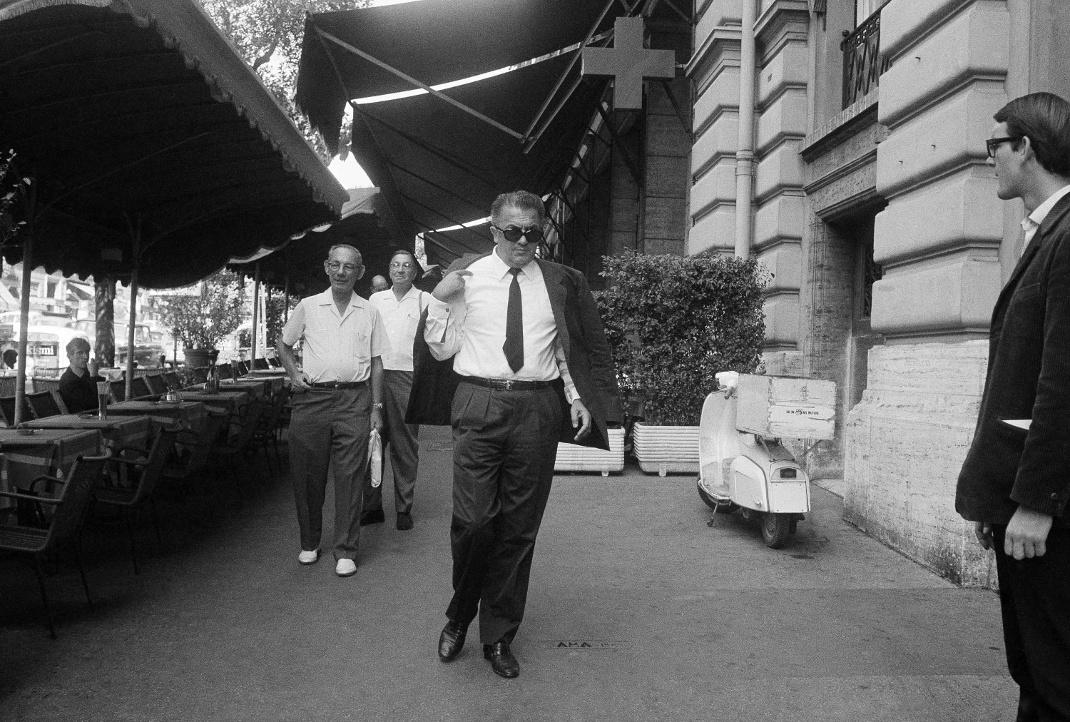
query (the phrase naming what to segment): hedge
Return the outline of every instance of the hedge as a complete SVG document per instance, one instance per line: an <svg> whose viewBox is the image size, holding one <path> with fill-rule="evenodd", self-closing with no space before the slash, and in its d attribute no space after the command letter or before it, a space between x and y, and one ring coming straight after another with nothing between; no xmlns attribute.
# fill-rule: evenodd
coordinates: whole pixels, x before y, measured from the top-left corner
<svg viewBox="0 0 1070 722"><path fill-rule="evenodd" d="M698 425L705 396L715 388L715 372L724 371L752 372L757 368L764 337L762 291L770 276L755 260L713 255L688 256L639 254L629 251L620 256L603 258L607 288L596 295L608 339L614 353L620 391L629 407L642 404L641 418L656 425Z"/></svg>

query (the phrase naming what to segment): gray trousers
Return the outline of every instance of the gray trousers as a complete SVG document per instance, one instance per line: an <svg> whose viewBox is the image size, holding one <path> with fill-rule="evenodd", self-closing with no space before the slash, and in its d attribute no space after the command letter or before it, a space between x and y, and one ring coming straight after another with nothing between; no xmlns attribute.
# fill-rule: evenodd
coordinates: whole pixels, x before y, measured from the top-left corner
<svg viewBox="0 0 1070 722"><path fill-rule="evenodd" d="M355 558L359 537L359 519L362 501L361 484L367 477L371 392L366 384L354 389L332 390L313 390L293 395L289 437L289 451L302 550L319 549L322 532L322 511L329 465L333 472L335 499L334 539L333 550L335 558Z"/></svg>
<svg viewBox="0 0 1070 722"><path fill-rule="evenodd" d="M396 513L410 513L412 505L418 469L418 436L419 426L403 423L412 387L413 371L383 370L383 419L384 467L388 452L393 472ZM364 485L363 511L383 510L382 485L374 489L371 485L369 476Z"/></svg>

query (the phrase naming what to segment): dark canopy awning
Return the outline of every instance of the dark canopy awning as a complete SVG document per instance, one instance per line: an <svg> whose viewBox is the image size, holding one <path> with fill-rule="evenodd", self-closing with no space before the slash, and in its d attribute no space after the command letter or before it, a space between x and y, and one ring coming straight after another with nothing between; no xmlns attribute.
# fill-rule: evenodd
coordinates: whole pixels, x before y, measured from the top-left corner
<svg viewBox="0 0 1070 722"><path fill-rule="evenodd" d="M132 237L140 236L139 283L158 288L189 284L225 264L228 259L266 245L285 243L293 233L336 216L347 196L268 91L193 0L0 0L0 147L16 149L19 172L34 177L37 189L33 263L49 270L127 278L135 264ZM3 249L8 262L21 260L21 246Z"/></svg>
<svg viewBox="0 0 1070 722"><path fill-rule="evenodd" d="M312 15L307 18L296 100L332 147L337 147L345 104L354 99L414 89L399 73L431 86L543 58L539 61L509 73L443 91L448 100L430 93L381 103L355 105L352 152L384 194L404 233L423 232L485 217L496 194L521 187L542 194L553 191L569 167L606 84L601 80L581 80L578 48L592 36L603 43L616 15L625 12L618 0L466 0L460 3L424 2ZM432 261L446 262L470 250L484 250L492 244L486 226L435 235L426 246Z"/></svg>
<svg viewBox="0 0 1070 722"><path fill-rule="evenodd" d="M402 246L412 251L412 239L400 239L392 235L384 226L381 216L383 212L381 197L375 188L349 189L350 200L344 205L340 219L297 234L280 247L259 249L256 253L243 257L232 257L228 265L233 270L253 278L258 267L261 282L280 290L286 290L301 297L325 290L329 284L323 266L332 245L346 243L353 245L361 252L366 271L364 276L357 284L358 293L366 296L371 277L377 274L386 276L390 253Z"/></svg>

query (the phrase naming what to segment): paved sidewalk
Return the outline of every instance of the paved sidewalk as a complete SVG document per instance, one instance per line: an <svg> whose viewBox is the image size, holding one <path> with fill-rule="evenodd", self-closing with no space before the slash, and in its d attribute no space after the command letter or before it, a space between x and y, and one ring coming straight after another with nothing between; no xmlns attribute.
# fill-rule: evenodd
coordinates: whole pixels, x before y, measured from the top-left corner
<svg viewBox="0 0 1070 722"><path fill-rule="evenodd" d="M645 476L632 467L617 477L562 475L556 481L535 554L527 617L513 647L522 667L518 680L498 679L481 656L476 626L462 656L448 666L437 661L435 647L449 595L450 439L445 429L424 429L414 531L398 533L391 524L365 527L357 575L339 580L329 559L307 568L296 564L297 534L288 482L267 482L238 494L176 495L165 508L165 549L158 552L145 532L142 574L133 576L121 533L92 534L90 580L98 608L87 610L74 572L48 579L60 619L57 642L46 637L32 571L16 562L0 561L0 719L649 720L1011 720L1017 692L1005 673L997 599L992 592L956 588L842 522L840 498L815 487L815 510L786 550L765 548L756 525L735 516L716 519L698 498L692 478Z"/></svg>

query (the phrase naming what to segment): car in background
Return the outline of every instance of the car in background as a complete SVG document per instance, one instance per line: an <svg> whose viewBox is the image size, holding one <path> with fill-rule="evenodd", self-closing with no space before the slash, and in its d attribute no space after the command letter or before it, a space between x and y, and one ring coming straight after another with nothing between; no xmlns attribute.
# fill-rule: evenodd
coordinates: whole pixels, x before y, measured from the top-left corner
<svg viewBox="0 0 1070 722"><path fill-rule="evenodd" d="M159 339L155 338L149 326L145 324L135 324L134 359L136 366L142 368L159 368L162 363L161 359L167 352ZM114 322L114 331L116 354L115 365L120 368L125 367L128 343L128 324L121 322ZM68 320L65 325L88 338L96 354L96 321L88 319Z"/></svg>

